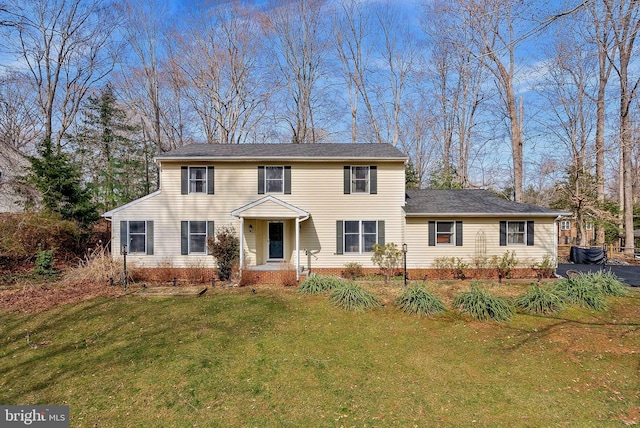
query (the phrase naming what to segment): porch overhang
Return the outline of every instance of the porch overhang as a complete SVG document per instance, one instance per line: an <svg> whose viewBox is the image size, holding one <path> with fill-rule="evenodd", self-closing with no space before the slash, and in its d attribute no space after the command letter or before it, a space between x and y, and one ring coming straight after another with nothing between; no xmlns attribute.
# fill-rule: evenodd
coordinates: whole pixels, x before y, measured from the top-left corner
<svg viewBox="0 0 640 428"><path fill-rule="evenodd" d="M295 253L296 279L299 280L300 276L300 223L310 218L310 213L283 201L271 195L264 197L239 208L231 212L231 216L240 220L240 242L244 244L244 219L295 220L296 225L295 230ZM244 257L240 257L240 269L244 270Z"/></svg>
<svg viewBox="0 0 640 428"><path fill-rule="evenodd" d="M271 195L265 197L250 203L231 212L232 216L239 219L247 218L270 219L297 219L300 221L305 221L310 217L310 213L306 211L285 202Z"/></svg>

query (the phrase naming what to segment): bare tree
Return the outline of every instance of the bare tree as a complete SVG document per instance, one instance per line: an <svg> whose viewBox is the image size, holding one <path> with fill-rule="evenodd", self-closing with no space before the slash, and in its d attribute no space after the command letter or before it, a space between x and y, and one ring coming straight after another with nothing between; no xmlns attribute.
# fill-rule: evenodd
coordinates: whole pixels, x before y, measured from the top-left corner
<svg viewBox="0 0 640 428"><path fill-rule="evenodd" d="M208 13L200 13L195 16L186 35L176 36L173 48L172 68L181 81L183 91L200 120L201 127L208 143L217 143L228 144L245 142L250 139L264 111L264 104L270 93L263 83L258 62L260 57L259 30L255 22L251 8L238 5L216 7Z"/></svg>
<svg viewBox="0 0 640 428"><path fill-rule="evenodd" d="M9 146L25 154L33 154L38 144L42 139L43 131L43 122L34 97L34 92L30 90L29 75L15 71L8 73L0 78L0 146Z"/></svg>
<svg viewBox="0 0 640 428"><path fill-rule="evenodd" d="M12 26L7 43L13 52L26 66L37 94L37 104L44 118L44 138L50 140L60 152L63 136L74 120L82 101L94 84L102 79L113 70L114 56L110 45L112 33L117 25L112 13L112 3L98 0L9 0L6 5Z"/></svg>
<svg viewBox="0 0 640 428"><path fill-rule="evenodd" d="M351 119L351 142L356 143L359 132L358 110L361 102L364 106L367 117L367 125L370 129L370 133L374 142L382 142L379 126L369 94L369 78L373 45L372 39L376 33L370 6L350 0L342 0L339 4L334 23L335 49L340 61L342 73L349 92Z"/></svg>
<svg viewBox="0 0 640 428"><path fill-rule="evenodd" d="M619 116L619 135L622 177L621 183L622 189L622 204L624 216L625 245L624 253L633 255L634 249L633 206L633 167L632 162L633 144L631 118L631 108L640 84L640 77L634 77L630 75L629 67L635 55L635 42L640 26L640 4L632 0L603 0L606 10L606 15L611 27L613 38L616 48L616 55L613 66L618 76L620 85L619 90L620 101Z"/></svg>
<svg viewBox="0 0 640 428"><path fill-rule="evenodd" d="M324 72L323 67L327 44L323 9L324 0L273 0L270 9L263 15L262 24L272 49L271 57L274 68L274 81L284 89L286 96L284 103L284 118L292 133L291 141L295 143L316 143L319 137L316 133L315 105L319 80Z"/></svg>

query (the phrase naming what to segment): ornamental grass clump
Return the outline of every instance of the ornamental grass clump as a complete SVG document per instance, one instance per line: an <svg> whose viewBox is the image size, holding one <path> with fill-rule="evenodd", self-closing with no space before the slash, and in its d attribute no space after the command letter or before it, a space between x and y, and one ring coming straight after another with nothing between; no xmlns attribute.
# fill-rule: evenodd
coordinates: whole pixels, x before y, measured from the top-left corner
<svg viewBox="0 0 640 428"><path fill-rule="evenodd" d="M424 285L416 285L408 288L396 299L396 306L405 313L418 315L419 316L432 316L445 311L446 308L442 301L436 296L429 292Z"/></svg>
<svg viewBox="0 0 640 428"><path fill-rule="evenodd" d="M508 321L513 315L513 310L506 299L489 294L486 290L478 288L477 284L471 284L471 290L467 292L463 292L454 299L453 306L462 312L467 314L476 319L481 320L486 320L491 319L497 321Z"/></svg>
<svg viewBox="0 0 640 428"><path fill-rule="evenodd" d="M573 304L598 311L604 311L607 307L607 303L602 289L591 279L586 275L581 275L576 277L559 280L554 285L554 291L558 294L568 303Z"/></svg>
<svg viewBox="0 0 640 428"><path fill-rule="evenodd" d="M627 290L624 285L614 273L609 270L604 272L603 271L599 271L595 273L590 273L586 275L588 277L599 287L605 296L622 296L626 294Z"/></svg>
<svg viewBox="0 0 640 428"><path fill-rule="evenodd" d="M535 283L533 283L525 294L519 297L515 301L515 306L529 313L536 314L552 314L561 311L564 307L563 298L555 291L541 286Z"/></svg>
<svg viewBox="0 0 640 428"><path fill-rule="evenodd" d="M334 289L333 290L330 295L330 299L335 305L348 311L361 311L381 306L380 305L380 299L375 295L369 291L354 283L345 283L345 284Z"/></svg>
<svg viewBox="0 0 640 428"><path fill-rule="evenodd" d="M299 286L297 290L302 293L311 294L321 294L326 291L332 290L345 284L345 282L338 278L334 276L324 275L313 275L304 280Z"/></svg>

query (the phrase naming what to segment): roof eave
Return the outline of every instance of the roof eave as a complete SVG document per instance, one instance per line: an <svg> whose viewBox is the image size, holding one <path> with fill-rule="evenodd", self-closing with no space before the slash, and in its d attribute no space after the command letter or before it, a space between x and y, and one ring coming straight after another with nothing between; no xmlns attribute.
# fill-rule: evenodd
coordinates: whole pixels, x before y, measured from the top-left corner
<svg viewBox="0 0 640 428"><path fill-rule="evenodd" d="M405 162L409 159L406 157L358 157L354 156L348 157L318 157L296 156L223 156L219 157L211 156L170 156L166 157L154 157L154 161L158 162L169 161L176 161L191 162L195 161L204 162L258 162L267 160L272 161L281 161L285 160L292 161L319 162L369 161L384 162Z"/></svg>
<svg viewBox="0 0 640 428"><path fill-rule="evenodd" d="M473 217L487 217L504 218L509 217L513 218L518 217L538 217L542 218L551 217L556 218L559 216L567 214L560 212L536 213L531 212L527 213L489 213L485 212L467 213L457 213L453 212L447 213L428 213L430 212L412 213L410 212L405 214L408 217L422 217L441 218L464 217L470 218Z"/></svg>

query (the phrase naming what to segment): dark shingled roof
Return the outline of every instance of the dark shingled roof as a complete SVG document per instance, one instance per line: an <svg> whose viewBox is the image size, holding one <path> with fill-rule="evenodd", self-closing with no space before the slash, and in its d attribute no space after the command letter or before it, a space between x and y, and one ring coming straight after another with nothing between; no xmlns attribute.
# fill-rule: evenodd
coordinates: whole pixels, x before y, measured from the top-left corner
<svg viewBox="0 0 640 428"><path fill-rule="evenodd" d="M476 189L443 190L437 189L414 189L406 191L406 200L405 211L408 216L428 215L441 217L449 215L454 216L517 216L521 215L528 216L553 217L567 213L538 206L519 203L503 199L487 190Z"/></svg>
<svg viewBox="0 0 640 428"><path fill-rule="evenodd" d="M246 160L275 159L333 159L338 160L345 159L384 159L403 160L407 157L398 149L391 144L381 143L366 143L352 144L332 143L298 144L287 143L289 144L190 144L156 156L160 160L193 158L212 159L242 159Z"/></svg>

